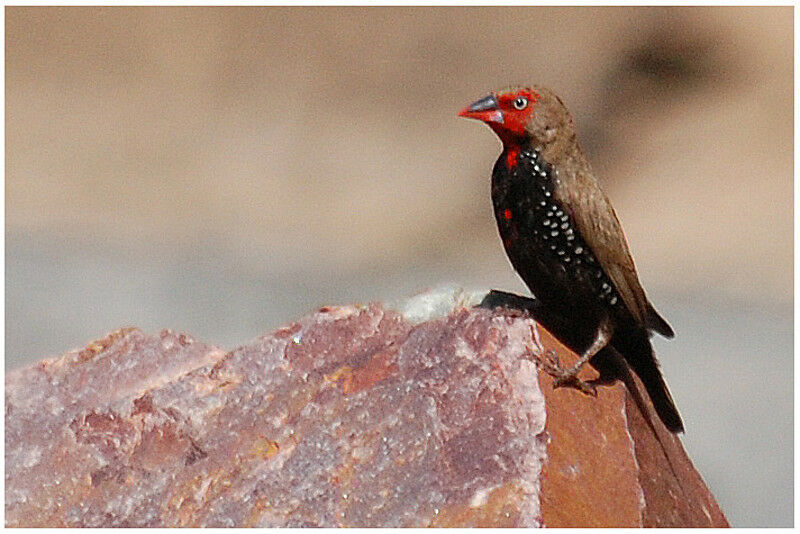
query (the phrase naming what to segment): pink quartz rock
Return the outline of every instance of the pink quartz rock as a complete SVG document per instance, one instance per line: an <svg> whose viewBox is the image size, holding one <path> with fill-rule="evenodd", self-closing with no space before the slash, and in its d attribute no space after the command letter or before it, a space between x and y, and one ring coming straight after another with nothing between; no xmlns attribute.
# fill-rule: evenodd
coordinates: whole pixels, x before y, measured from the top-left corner
<svg viewBox="0 0 800 534"><path fill-rule="evenodd" d="M136 329L122 329L80 351L6 374L6 527L207 526L727 526L722 514L675 437L665 431L659 441L620 385L603 388L597 398L566 390L553 390L550 377L536 366L545 348L555 348L565 360L569 353L529 318L467 307L457 293L426 295L433 308L410 301L396 311L377 304L326 308L228 353L167 331L151 337Z"/></svg>

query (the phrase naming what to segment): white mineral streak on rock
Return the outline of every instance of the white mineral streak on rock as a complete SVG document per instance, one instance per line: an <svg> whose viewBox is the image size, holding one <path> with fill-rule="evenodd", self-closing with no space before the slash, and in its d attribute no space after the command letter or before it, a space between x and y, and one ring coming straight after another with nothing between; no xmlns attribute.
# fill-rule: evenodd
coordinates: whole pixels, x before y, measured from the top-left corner
<svg viewBox="0 0 800 534"><path fill-rule="evenodd" d="M467 291L457 286L447 285L386 305L388 309L393 309L401 313L406 320L412 323L421 323L439 317L444 317L450 314L454 309L471 307L479 304L488 291L484 290Z"/></svg>
<svg viewBox="0 0 800 534"><path fill-rule="evenodd" d="M545 430L546 414L545 398L539 386L538 370L534 361L524 358L524 354L540 353L542 348L538 340L533 337L536 328L532 320L518 318L506 326L504 330L508 337L508 346L506 350L511 354L518 354L517 367L511 374L514 398L519 410L527 415L530 434L513 439L528 439L532 442L528 453L522 460L522 470L521 485L525 494L525 499L521 512L520 526L531 527L541 527L540 478L543 464L546 458L547 438ZM499 324L503 319L497 318L493 321Z"/></svg>
<svg viewBox="0 0 800 534"><path fill-rule="evenodd" d="M473 508L477 508L483 506L488 502L488 498L491 492L499 486L493 486L480 488L475 491L470 501L469 506Z"/></svg>

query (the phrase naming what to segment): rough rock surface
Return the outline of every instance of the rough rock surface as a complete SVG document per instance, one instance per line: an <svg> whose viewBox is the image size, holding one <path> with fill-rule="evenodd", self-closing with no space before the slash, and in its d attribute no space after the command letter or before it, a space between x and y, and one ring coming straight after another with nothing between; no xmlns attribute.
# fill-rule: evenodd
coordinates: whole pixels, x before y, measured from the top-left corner
<svg viewBox="0 0 800 534"><path fill-rule="evenodd" d="M6 375L5 510L6 526L573 526L728 526L724 517L676 438L657 425L655 434L620 384L602 388L595 399L567 389L553 390L551 378L536 366L546 349L554 349L565 362L570 353L528 318L502 312L468 308L469 294L432 293L389 310L378 304L326 308L228 353L169 330L152 337L136 329L122 329L87 347Z"/></svg>

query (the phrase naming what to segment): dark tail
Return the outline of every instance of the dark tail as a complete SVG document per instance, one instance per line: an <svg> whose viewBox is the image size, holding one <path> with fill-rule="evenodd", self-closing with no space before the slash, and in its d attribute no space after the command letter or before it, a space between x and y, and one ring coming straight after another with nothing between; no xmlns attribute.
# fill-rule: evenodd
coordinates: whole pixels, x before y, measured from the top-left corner
<svg viewBox="0 0 800 534"><path fill-rule="evenodd" d="M646 331L642 329L634 329L616 333L611 343L621 354L642 382L652 402L656 412L666 427L673 433L684 432L684 426L670 393L661 373Z"/></svg>
<svg viewBox="0 0 800 534"><path fill-rule="evenodd" d="M674 332L670 325L666 321L653 307L652 305L648 303L645 322L647 328L652 330L669 339L674 338Z"/></svg>

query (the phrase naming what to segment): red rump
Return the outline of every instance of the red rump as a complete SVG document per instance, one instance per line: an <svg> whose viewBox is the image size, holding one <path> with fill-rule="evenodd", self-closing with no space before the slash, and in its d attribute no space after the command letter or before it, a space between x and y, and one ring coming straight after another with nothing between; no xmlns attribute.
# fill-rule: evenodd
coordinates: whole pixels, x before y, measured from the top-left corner
<svg viewBox="0 0 800 534"><path fill-rule="evenodd" d="M507 220L511 220L513 215L511 210L507 208L504 211L504 218Z"/></svg>

